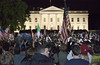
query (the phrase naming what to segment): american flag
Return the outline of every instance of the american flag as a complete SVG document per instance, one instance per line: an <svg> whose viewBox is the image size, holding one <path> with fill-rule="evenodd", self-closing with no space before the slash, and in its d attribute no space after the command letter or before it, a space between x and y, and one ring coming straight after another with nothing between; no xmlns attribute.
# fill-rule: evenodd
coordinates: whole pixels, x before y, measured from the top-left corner
<svg viewBox="0 0 100 65"><path fill-rule="evenodd" d="M67 17L67 27L69 32L71 33L71 25L68 14Z"/></svg>
<svg viewBox="0 0 100 65"><path fill-rule="evenodd" d="M66 3L65 1L64 12L63 16L64 15L63 17L63 21L61 29L61 39L63 42L63 43L67 44L68 32L68 30L71 31L71 26L68 14L67 15Z"/></svg>

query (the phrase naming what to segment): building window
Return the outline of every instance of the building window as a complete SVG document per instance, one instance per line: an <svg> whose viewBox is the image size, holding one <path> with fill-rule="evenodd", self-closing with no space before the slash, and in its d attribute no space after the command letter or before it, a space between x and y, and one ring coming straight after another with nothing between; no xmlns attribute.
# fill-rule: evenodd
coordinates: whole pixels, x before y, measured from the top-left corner
<svg viewBox="0 0 100 65"><path fill-rule="evenodd" d="M29 26L29 29L31 29L31 26Z"/></svg>
<svg viewBox="0 0 100 65"><path fill-rule="evenodd" d="M44 18L44 22L46 22L46 18Z"/></svg>
<svg viewBox="0 0 100 65"><path fill-rule="evenodd" d="M83 18L83 22L85 22L85 18Z"/></svg>
<svg viewBox="0 0 100 65"><path fill-rule="evenodd" d="M71 18L71 21L74 22L74 18Z"/></svg>
<svg viewBox="0 0 100 65"><path fill-rule="evenodd" d="M57 30L59 30L59 25L57 25Z"/></svg>
<svg viewBox="0 0 100 65"><path fill-rule="evenodd" d="M83 25L83 29L85 29L85 25Z"/></svg>
<svg viewBox="0 0 100 65"><path fill-rule="evenodd" d="M58 23L59 22L59 18L57 18Z"/></svg>
<svg viewBox="0 0 100 65"><path fill-rule="evenodd" d="M53 30L53 27L51 27L51 30Z"/></svg>
<svg viewBox="0 0 100 65"><path fill-rule="evenodd" d="M79 26L78 25L77 30L79 30Z"/></svg>
<svg viewBox="0 0 100 65"><path fill-rule="evenodd" d="M79 22L79 18L77 18L77 22Z"/></svg>
<svg viewBox="0 0 100 65"><path fill-rule="evenodd" d="M35 18L35 22L37 22L37 18Z"/></svg>
<svg viewBox="0 0 100 65"><path fill-rule="evenodd" d="M50 22L53 22L53 18L49 19L52 21Z"/></svg>
<svg viewBox="0 0 100 65"><path fill-rule="evenodd" d="M72 26L72 31L74 28L74 26Z"/></svg>
<svg viewBox="0 0 100 65"><path fill-rule="evenodd" d="M37 26L35 26L35 29L37 29Z"/></svg>

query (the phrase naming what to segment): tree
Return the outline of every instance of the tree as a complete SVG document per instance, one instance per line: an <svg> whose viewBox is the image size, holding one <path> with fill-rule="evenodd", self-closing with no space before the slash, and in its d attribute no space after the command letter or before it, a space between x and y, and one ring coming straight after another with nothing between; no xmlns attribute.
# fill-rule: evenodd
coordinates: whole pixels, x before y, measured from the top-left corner
<svg viewBox="0 0 100 65"><path fill-rule="evenodd" d="M24 29L25 27L24 23L28 18L29 20L29 14L25 14L27 13L27 9L28 7L26 3L21 0L2 0L0 3L0 24L1 28L5 29L8 25L12 26L10 27L12 31L17 30L15 29L21 30L19 29Z"/></svg>

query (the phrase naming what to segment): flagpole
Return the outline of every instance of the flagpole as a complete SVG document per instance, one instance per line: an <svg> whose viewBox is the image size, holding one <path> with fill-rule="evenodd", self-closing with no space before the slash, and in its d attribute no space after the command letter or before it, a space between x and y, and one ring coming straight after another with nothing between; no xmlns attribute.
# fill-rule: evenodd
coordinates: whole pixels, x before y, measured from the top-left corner
<svg viewBox="0 0 100 65"><path fill-rule="evenodd" d="M65 2L64 5L66 4L66 0L63 1Z"/></svg>
<svg viewBox="0 0 100 65"><path fill-rule="evenodd" d="M66 0L63 1L66 2Z"/></svg>
<svg viewBox="0 0 100 65"><path fill-rule="evenodd" d="M64 7L66 10L67 5L66 7L66 0L64 0Z"/></svg>
<svg viewBox="0 0 100 65"><path fill-rule="evenodd" d="M51 0L50 1L50 7L51 5Z"/></svg>
<svg viewBox="0 0 100 65"><path fill-rule="evenodd" d="M65 3L64 3L64 8L66 8L64 9L65 11L67 11L67 14L66 14L67 15L67 19L69 19L68 12L69 11L69 7L67 9L66 0L64 0ZM69 24L68 25L69 26L69 29L68 29L71 35L71 23L70 23L70 20L69 20ZM66 9L66 10L65 9Z"/></svg>

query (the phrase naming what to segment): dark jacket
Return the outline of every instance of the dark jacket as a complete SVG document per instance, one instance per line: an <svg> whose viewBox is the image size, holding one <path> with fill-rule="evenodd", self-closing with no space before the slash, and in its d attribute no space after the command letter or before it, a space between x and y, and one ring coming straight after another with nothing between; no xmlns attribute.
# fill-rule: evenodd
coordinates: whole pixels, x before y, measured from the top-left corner
<svg viewBox="0 0 100 65"><path fill-rule="evenodd" d="M31 65L54 65L53 61L51 59L44 55L37 53L35 53L32 58Z"/></svg>
<svg viewBox="0 0 100 65"><path fill-rule="evenodd" d="M20 65L21 61L23 60L25 56L25 52L21 52L20 54L15 54L14 57L14 65Z"/></svg>
<svg viewBox="0 0 100 65"><path fill-rule="evenodd" d="M89 62L83 59L72 59L68 61L63 65L89 65Z"/></svg>
<svg viewBox="0 0 100 65"><path fill-rule="evenodd" d="M31 58L32 56L31 55L28 55L21 61L20 65L31 65Z"/></svg>

